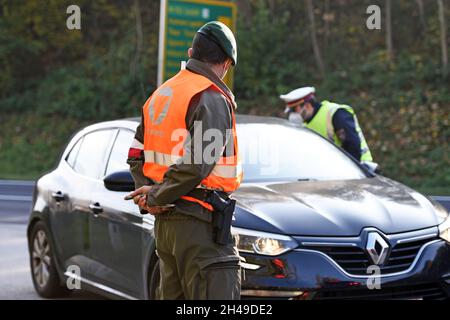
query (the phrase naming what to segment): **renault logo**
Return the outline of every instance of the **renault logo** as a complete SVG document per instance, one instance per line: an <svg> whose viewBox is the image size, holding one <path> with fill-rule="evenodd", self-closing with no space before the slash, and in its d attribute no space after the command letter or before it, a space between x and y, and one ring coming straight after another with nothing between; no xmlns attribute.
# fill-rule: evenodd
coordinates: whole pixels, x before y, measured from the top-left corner
<svg viewBox="0 0 450 320"><path fill-rule="evenodd" d="M371 259L373 264L377 265L381 265L385 263L387 259L389 250L389 245L381 235L376 232L370 232L368 235L366 250Z"/></svg>

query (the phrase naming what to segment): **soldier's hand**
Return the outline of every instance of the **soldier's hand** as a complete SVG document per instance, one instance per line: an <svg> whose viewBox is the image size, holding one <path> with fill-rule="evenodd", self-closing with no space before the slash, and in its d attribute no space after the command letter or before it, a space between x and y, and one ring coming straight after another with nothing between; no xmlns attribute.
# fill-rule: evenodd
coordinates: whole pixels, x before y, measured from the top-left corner
<svg viewBox="0 0 450 320"><path fill-rule="evenodd" d="M146 199L140 199L138 204L140 209L146 211L152 215L156 215L169 212L170 210L170 209L166 207L154 206L149 207L147 204Z"/></svg>
<svg viewBox="0 0 450 320"><path fill-rule="evenodd" d="M145 209L146 210L152 215L157 215L166 213L170 211L171 210L165 207L156 206L150 207L147 206Z"/></svg>
<svg viewBox="0 0 450 320"><path fill-rule="evenodd" d="M139 200L138 204L140 209L143 210L147 211L148 213L152 215L156 215L166 213L171 210L169 208L160 206L148 206L146 196L145 196L140 199Z"/></svg>
<svg viewBox="0 0 450 320"><path fill-rule="evenodd" d="M133 200L134 204L139 205L140 200L142 199L146 199L146 195L138 195L134 197L133 196Z"/></svg>
<svg viewBox="0 0 450 320"><path fill-rule="evenodd" d="M147 208L147 196L145 195L139 195L134 197L135 204L137 204L141 210L145 210L148 211Z"/></svg>
<svg viewBox="0 0 450 320"><path fill-rule="evenodd" d="M151 191L152 187L153 186L142 186L126 196L125 197L124 199L127 200L133 199L135 204L138 202L142 195L145 196Z"/></svg>
<svg viewBox="0 0 450 320"><path fill-rule="evenodd" d="M138 205L140 209L140 210L144 210L153 215L161 214L170 211L170 209L165 207L157 206L151 206L151 207L147 205L147 196L148 194L151 190L152 186L144 186L142 187L137 189L125 197L125 199L133 199L134 203Z"/></svg>

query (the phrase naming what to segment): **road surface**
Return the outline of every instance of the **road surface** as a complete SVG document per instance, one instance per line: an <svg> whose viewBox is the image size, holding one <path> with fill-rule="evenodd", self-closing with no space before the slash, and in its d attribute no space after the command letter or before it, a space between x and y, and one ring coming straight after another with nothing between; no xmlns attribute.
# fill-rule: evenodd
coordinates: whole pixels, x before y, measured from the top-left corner
<svg viewBox="0 0 450 320"><path fill-rule="evenodd" d="M28 258L28 254L26 234L26 228L32 199L32 195L34 183L29 181L22 181L0 180L0 290L0 299L41 299L35 291L32 283ZM80 290L73 293L68 299L102 299L102 297ZM434 197L440 202L450 211L450 197Z"/></svg>

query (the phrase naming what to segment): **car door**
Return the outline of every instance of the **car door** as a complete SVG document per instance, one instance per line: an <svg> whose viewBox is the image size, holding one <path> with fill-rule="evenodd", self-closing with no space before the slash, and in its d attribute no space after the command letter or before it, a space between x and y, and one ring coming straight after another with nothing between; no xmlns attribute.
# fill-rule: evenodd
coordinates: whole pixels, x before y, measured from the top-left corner
<svg viewBox="0 0 450 320"><path fill-rule="evenodd" d="M49 184L49 207L50 221L52 232L55 242L56 255L66 269L68 265L75 264L74 259L83 253L83 235L85 230L88 230L88 215L85 213L74 214L74 205L80 201L80 191L85 190L86 186L81 190L75 186L79 185L79 175L72 171L83 140L83 136L75 137L68 155L61 161L59 166L51 175L52 180Z"/></svg>
<svg viewBox="0 0 450 320"><path fill-rule="evenodd" d="M76 251L71 251L71 256L67 258L65 267L72 265L80 267L81 275L82 279L92 279L97 272L98 268L97 258L93 249L93 238L91 222L91 217L94 213L93 208L92 194L100 181L100 177L104 169L111 146L117 130L115 129L102 129L89 132L84 135L82 142L71 171L67 172L66 176L71 188L66 192L69 199L69 208L65 226L64 225L65 236L61 241L73 245Z"/></svg>
<svg viewBox="0 0 450 320"><path fill-rule="evenodd" d="M144 284L143 277L143 257L149 252L142 247L143 231L143 218L132 201L125 201L124 197L128 192L111 191L105 188L104 183L98 183L92 194L92 201L102 209L96 214L91 216L92 245L97 261L101 264L102 270L96 274L97 279L108 286L135 297L141 297ZM115 140L105 171L105 176L115 172L130 169L126 163L128 150L134 137L134 132L127 129L120 129Z"/></svg>

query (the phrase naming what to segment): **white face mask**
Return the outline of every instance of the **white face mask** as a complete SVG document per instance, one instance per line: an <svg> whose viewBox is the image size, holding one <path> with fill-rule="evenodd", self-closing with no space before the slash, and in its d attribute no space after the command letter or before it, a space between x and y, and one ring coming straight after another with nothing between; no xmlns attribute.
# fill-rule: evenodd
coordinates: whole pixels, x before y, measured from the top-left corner
<svg viewBox="0 0 450 320"><path fill-rule="evenodd" d="M288 118L289 121L296 124L302 124L303 122L303 120L301 116L298 112L290 112Z"/></svg>

